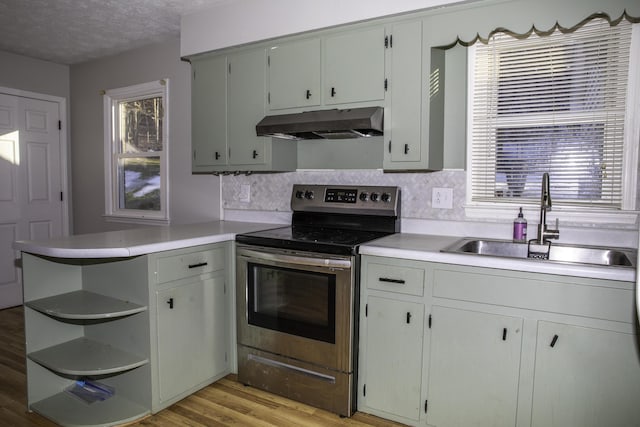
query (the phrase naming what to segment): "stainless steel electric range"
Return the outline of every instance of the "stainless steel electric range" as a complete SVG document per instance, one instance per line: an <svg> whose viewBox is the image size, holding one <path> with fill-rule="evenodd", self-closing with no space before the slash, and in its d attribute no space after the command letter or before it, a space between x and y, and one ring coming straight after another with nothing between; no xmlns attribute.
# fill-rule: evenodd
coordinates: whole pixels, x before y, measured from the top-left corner
<svg viewBox="0 0 640 427"><path fill-rule="evenodd" d="M290 226L236 236L238 381L345 416L350 416L356 410L357 357L359 294L359 245L399 231L400 225L400 190L396 187L332 185L293 185L291 204L293 214Z"/></svg>

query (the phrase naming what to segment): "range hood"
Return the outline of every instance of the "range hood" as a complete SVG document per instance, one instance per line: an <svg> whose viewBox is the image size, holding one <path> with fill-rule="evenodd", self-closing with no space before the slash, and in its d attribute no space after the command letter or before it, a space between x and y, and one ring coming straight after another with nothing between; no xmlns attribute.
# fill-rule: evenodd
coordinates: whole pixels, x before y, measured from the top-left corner
<svg viewBox="0 0 640 427"><path fill-rule="evenodd" d="M298 140L303 139L341 139L367 137L383 134L383 107L364 107L362 108L321 110L279 115L270 115L263 118L256 126L257 136L269 136L279 138Z"/></svg>

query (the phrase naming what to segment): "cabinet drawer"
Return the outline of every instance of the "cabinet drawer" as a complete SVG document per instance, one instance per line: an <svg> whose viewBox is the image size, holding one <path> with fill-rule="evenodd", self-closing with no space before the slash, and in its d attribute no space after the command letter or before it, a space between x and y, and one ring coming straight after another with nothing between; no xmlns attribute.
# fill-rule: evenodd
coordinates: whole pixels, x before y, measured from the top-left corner
<svg viewBox="0 0 640 427"><path fill-rule="evenodd" d="M158 257L156 261L157 283L163 283L220 270L224 268L225 260L224 251L221 247L216 249L204 250L184 253L179 255L174 255L163 257Z"/></svg>
<svg viewBox="0 0 640 427"><path fill-rule="evenodd" d="M599 281L586 279L582 283L560 276L553 276L532 274L527 277L521 275L495 272L491 273L461 268L452 271L436 268L434 272L433 297L468 301L580 316L630 323L634 322L632 301L634 300L633 290L614 287L603 280Z"/></svg>
<svg viewBox="0 0 640 427"><path fill-rule="evenodd" d="M371 262L367 266L367 288L393 292L419 296L423 296L425 271L421 268L402 266L396 266Z"/></svg>

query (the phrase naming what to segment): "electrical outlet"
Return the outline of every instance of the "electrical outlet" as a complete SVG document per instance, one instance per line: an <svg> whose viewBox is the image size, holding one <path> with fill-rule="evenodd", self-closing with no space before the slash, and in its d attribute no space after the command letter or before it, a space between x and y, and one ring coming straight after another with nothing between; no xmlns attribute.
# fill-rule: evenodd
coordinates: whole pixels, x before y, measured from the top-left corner
<svg viewBox="0 0 640 427"><path fill-rule="evenodd" d="M240 190L238 194L238 200L241 202L249 203L250 201L251 185L249 184L241 184L240 186Z"/></svg>
<svg viewBox="0 0 640 427"><path fill-rule="evenodd" d="M432 193L432 208L445 209L452 209L453 205L453 188L433 188Z"/></svg>

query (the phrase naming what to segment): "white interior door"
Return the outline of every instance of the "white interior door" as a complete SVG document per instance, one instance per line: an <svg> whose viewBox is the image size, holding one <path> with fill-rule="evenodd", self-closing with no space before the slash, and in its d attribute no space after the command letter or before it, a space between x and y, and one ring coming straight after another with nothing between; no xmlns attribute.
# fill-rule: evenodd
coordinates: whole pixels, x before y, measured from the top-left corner
<svg viewBox="0 0 640 427"><path fill-rule="evenodd" d="M14 240L40 240L61 236L63 231L63 203L61 199L62 188L60 113L60 103L0 93L0 308L10 307L22 304L21 274L17 261L19 254L12 247Z"/></svg>

